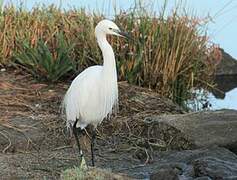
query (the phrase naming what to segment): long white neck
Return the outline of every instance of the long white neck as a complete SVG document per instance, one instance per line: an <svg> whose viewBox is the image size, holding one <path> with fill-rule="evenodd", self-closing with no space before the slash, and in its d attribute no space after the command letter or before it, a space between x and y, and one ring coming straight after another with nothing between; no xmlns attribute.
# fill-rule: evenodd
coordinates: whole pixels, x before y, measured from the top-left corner
<svg viewBox="0 0 237 180"><path fill-rule="evenodd" d="M97 41L102 52L103 58L102 74L100 87L100 91L102 99L101 102L104 102L100 105L102 105L103 111L102 109L103 118L106 117L112 113L113 108L114 106L114 111L116 112L118 105L118 93L117 76L115 58L113 50L111 46L108 42L106 38L106 34L102 31L101 32L99 26L97 26L95 32L97 40Z"/></svg>
<svg viewBox="0 0 237 180"><path fill-rule="evenodd" d="M117 81L117 76L116 67L115 58L113 50L111 46L108 42L105 34L97 34L97 41L102 52L103 58L103 70L104 76L107 76L107 78L111 77L112 79Z"/></svg>

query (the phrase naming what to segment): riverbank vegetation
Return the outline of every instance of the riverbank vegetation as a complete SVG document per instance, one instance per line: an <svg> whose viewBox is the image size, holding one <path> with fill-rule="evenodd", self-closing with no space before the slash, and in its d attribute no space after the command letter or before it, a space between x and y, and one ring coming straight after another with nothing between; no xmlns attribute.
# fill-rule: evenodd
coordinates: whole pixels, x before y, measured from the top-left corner
<svg viewBox="0 0 237 180"><path fill-rule="evenodd" d="M211 44L205 31L208 19L203 19L180 12L176 9L167 16L164 7L159 14L154 15L150 12L141 7L135 7L126 12L122 11L114 16L114 20L122 29L129 32L134 40L120 39L113 37L108 38L115 51L119 80L124 80L137 85L153 89L163 96L171 99L180 105L186 106L187 100L195 97L195 93L194 89L199 88L207 89L213 86L213 76L216 63L221 57L219 50L214 44ZM84 9L72 9L65 11L52 5L47 7L41 6L36 6L29 11L21 7L8 6L3 8L0 13L0 66L14 66L30 73L37 79L52 82L73 78L86 67L97 64L102 64L102 56L95 39L94 32L94 27L101 19L105 18L101 13L89 13Z"/></svg>

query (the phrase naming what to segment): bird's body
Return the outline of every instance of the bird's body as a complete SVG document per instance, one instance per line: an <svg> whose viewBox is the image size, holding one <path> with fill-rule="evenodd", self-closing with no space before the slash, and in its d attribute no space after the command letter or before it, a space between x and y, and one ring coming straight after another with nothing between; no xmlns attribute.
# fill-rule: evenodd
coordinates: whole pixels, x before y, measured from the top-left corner
<svg viewBox="0 0 237 180"><path fill-rule="evenodd" d="M118 101L118 95L117 76L115 58L114 53L112 48L106 39L106 35L108 34L120 36L126 36L126 34L120 31L116 24L111 21L107 20L103 20L98 23L95 29L95 33L97 40L99 46L102 52L103 58L103 65L101 66L98 65L89 67L79 74L73 81L66 94L64 98L63 104L65 108L66 114L67 126L72 128L77 141L77 143L81 156L83 155L80 149L80 144L79 144L77 128L78 126L82 131L87 125L91 124L96 128L99 123L105 118L112 113L113 107L116 108ZM91 145L92 153L92 165L94 165L93 150L93 140L94 135L92 135L92 141Z"/></svg>
<svg viewBox="0 0 237 180"><path fill-rule="evenodd" d="M66 107L67 126L70 127L78 118L77 127L84 129L88 124L92 124L95 127L105 118L112 113L113 106L115 109L118 101L118 94L117 81L116 68L113 75L107 76L102 66L91 66L85 70L74 79L71 85L66 94L64 101Z"/></svg>

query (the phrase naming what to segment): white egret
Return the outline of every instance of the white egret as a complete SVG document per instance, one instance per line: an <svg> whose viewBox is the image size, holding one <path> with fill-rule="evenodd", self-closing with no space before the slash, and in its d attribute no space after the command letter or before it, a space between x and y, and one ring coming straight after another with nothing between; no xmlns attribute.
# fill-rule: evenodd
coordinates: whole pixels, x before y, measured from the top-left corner
<svg viewBox="0 0 237 180"><path fill-rule="evenodd" d="M66 114L67 126L71 128L76 139L77 144L81 158L83 158L83 154L80 148L80 145L78 137L79 133L89 124L93 125L93 131L91 141L91 148L92 166L94 166L94 150L95 129L100 122L105 118L111 114L113 109L115 109L118 104L118 93L117 76L115 58L113 50L111 46L106 39L106 35L113 35L125 37L127 36L127 33L122 32L115 23L109 20L101 20L97 25L95 29L95 35L99 46L102 52L103 58L103 65L98 65L92 66L86 69L82 72L72 81L71 85L66 93L65 97L63 102Z"/></svg>

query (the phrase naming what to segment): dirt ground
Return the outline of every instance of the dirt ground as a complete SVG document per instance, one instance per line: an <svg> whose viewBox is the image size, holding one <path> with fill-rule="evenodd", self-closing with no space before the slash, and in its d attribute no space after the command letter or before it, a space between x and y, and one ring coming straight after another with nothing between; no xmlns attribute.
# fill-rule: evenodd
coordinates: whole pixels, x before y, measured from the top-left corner
<svg viewBox="0 0 237 180"><path fill-rule="evenodd" d="M74 139L66 129L65 124L60 112L60 107L63 96L71 82L64 83L52 84L40 83L34 80L30 75L15 69L8 69L5 71L0 72L0 166L2 179L58 179L62 170L78 165L77 150ZM184 111L170 101L161 97L151 90L130 85L125 82L119 82L119 113L109 120L105 120L98 128L95 155L96 159L95 163L97 167L111 169L113 172L126 173L134 177L144 177L151 173L157 152L161 150L174 149L188 149L190 144L187 140L172 129L148 126L146 122L146 118L154 115L184 113ZM90 150L89 146L90 138L89 129L88 134L81 138L88 165L90 165ZM146 166L146 172L140 169ZM173 139L178 138L178 143Z"/></svg>

